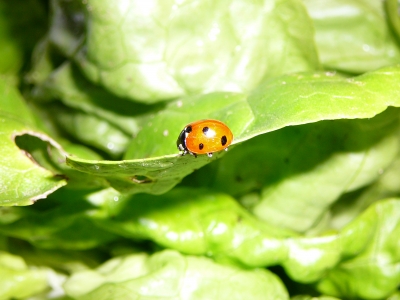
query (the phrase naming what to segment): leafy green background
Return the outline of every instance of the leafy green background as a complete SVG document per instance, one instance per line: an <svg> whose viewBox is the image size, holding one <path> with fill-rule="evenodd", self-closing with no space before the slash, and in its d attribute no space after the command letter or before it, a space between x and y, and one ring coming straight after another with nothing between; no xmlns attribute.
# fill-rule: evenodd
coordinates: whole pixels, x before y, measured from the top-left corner
<svg viewBox="0 0 400 300"><path fill-rule="evenodd" d="M235 0L173 1L119 1L5 0L0 3L0 198L0 299L321 299L400 299L400 168L399 145L400 70L400 23L398 1L288 0L252 1ZM235 135L229 151L207 156L181 156L176 148L176 138L186 123L205 118L218 119L227 124Z"/></svg>

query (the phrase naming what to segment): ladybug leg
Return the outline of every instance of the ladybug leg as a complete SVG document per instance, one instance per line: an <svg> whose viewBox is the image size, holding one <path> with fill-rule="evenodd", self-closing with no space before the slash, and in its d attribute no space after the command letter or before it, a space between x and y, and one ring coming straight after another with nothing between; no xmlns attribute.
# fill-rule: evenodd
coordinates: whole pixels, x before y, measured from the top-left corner
<svg viewBox="0 0 400 300"><path fill-rule="evenodd" d="M183 156L187 154L188 152L187 148L183 145L185 144L179 143L178 142L177 146L178 150L183 152L181 152L181 156ZM179 142L179 140L177 141Z"/></svg>
<svg viewBox="0 0 400 300"><path fill-rule="evenodd" d="M210 157L210 159L213 155L213 153L207 153L208 157Z"/></svg>
<svg viewBox="0 0 400 300"><path fill-rule="evenodd" d="M181 156L184 156L189 152L185 149L179 149L183 152L181 152Z"/></svg>

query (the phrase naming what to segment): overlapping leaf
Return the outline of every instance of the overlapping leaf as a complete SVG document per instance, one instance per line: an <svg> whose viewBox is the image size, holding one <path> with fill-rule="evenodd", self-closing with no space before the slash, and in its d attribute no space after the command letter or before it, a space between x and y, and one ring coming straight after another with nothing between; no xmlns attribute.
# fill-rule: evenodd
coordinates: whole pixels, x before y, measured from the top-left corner
<svg viewBox="0 0 400 300"><path fill-rule="evenodd" d="M23 259L23 258L1 251L0 252L0 299L24 298L36 295L37 293L44 292L48 287L46 270L29 268Z"/></svg>
<svg viewBox="0 0 400 300"><path fill-rule="evenodd" d="M169 1L157 1L151 6L139 1L134 0L127 2L87 1L83 5L78 1L67 5L61 1L53 1L55 12L51 27L50 40L62 50L64 54L78 63L84 74L94 82L101 84L114 94L146 103L152 103L190 94L214 91L247 91L252 89L264 78L283 74L287 72L313 70L319 67L311 22L303 6L297 1L288 1L256 2L250 5L245 1L233 0L195 2L188 5ZM285 26L290 21L291 27ZM78 18L80 22L72 22ZM194 14L197 21L193 22Z"/></svg>
<svg viewBox="0 0 400 300"><path fill-rule="evenodd" d="M33 118L13 85L7 85L8 81L4 80L0 82L0 115L0 146L2 153L0 160L0 205L28 205L39 199L44 198L50 193L66 184L65 179L57 174L45 169L37 164L30 155L21 150L16 144L15 138L25 134L36 137L51 144L53 147L60 148L58 144L42 132L34 129Z"/></svg>
<svg viewBox="0 0 400 300"><path fill-rule="evenodd" d="M329 69L333 69L355 74L366 72L385 66L398 63L400 62L400 51L398 46L398 42L387 19L388 15L394 25L397 21L398 17L396 6L397 8L398 2L389 0L382 3L378 1L336 0L325 2L321 2L317 0L302 0L306 7L313 21L316 32L315 39L322 64ZM384 5L391 7L385 11Z"/></svg>
<svg viewBox="0 0 400 300"><path fill-rule="evenodd" d="M101 196L92 195L91 191L82 191L60 190L49 196L48 204L43 202L36 205L28 210L17 208L7 211L3 211L4 216L11 215L7 222L4 220L0 228L0 232L5 235L25 240L37 247L44 249L58 249L85 250L94 248L117 239L119 237L94 225L89 212L97 208L89 201L94 201ZM101 197L104 199L110 198L111 203L116 194L111 191L103 191Z"/></svg>
<svg viewBox="0 0 400 300"><path fill-rule="evenodd" d="M120 207L119 212L110 218L103 214L94 216L98 225L122 236L138 239L151 239L164 246L192 254L211 255L218 259L235 261L253 267L269 266L281 264L293 280L305 283L317 283L318 289L327 294L342 297L367 297L372 294L375 298L382 298L394 292L400 280L400 274L397 270L397 262L400 256L397 237L400 229L400 200L394 199L379 202L373 205L339 232L312 237L298 236L294 233L275 226L270 226L257 220L236 203L234 199L226 195L213 193L206 190L184 189L176 189L162 196L135 196ZM347 280L341 280L341 276L346 276ZM367 288L361 283L367 284Z"/></svg>
<svg viewBox="0 0 400 300"><path fill-rule="evenodd" d="M30 55L30 51L37 41L45 31L45 12L39 1L35 0L24 1L24 5L17 5L12 1L2 1L0 4L0 42L1 46L0 51L0 74L5 74L9 76L14 76L14 80L18 82L20 79L15 76L23 67L27 66L26 60ZM35 23L35 27L30 25Z"/></svg>
<svg viewBox="0 0 400 300"><path fill-rule="evenodd" d="M167 250L152 255L142 254L131 255L124 257L115 258L105 263L96 270L89 270L76 273L66 282L65 287L67 294L75 299L108 299L110 294L119 299L147 298L170 299L214 299L219 298L242 299L250 296L255 299L268 299L279 300L289 299L287 292L278 278L267 270L244 270L236 267L219 265L208 258L183 255L175 251ZM152 284L157 279L158 285Z"/></svg>
<svg viewBox="0 0 400 300"><path fill-rule="evenodd" d="M399 160L398 125L399 107L400 67L395 65L374 71L378 67L399 62L399 20L396 0L382 2L332 0L323 5L312 0L282 0L251 2L242 0L200 1L50 1L48 18L43 17L44 1L30 0L20 6L8 0L0 4L0 71L12 75L12 79L0 78L0 206L0 249L16 255L0 252L0 298L25 298L94 299L109 298L108 292L128 298L140 295L207 299L228 297L287 299L287 294L278 279L264 268L271 267L286 283L295 299L310 299L320 293L315 299L397 299L399 295ZM216 118L228 123L236 138L228 152L215 153L213 158L178 155L175 143L180 130L188 123L202 118ZM33 67L27 76L19 71L30 63L27 56L49 18L48 32L33 52ZM323 66L350 73L372 72L350 78L320 70L319 54ZM14 88L15 81L27 97L28 108ZM25 205L50 194L47 199L26 207L12 207L3 205ZM69 153L68 162L74 169L65 166L65 154L55 140ZM41 265L64 274L43 273ZM110 257L118 256L99 268L91 270ZM164 247L174 249L150 255ZM53 290L47 294L47 280Z"/></svg>
<svg viewBox="0 0 400 300"><path fill-rule="evenodd" d="M289 75L266 81L253 93L249 95L230 93L217 93L181 99L171 103L166 108L149 120L131 143L124 158L136 160L114 161L88 161L71 156L67 158L68 164L75 169L105 178L113 187L125 192L141 192L162 193L174 186L188 174L211 161L207 158L181 157L169 154L176 152L176 138L183 126L192 120L207 118L215 118L226 122L235 136L234 145L251 138L286 126L310 123L323 120L342 119L370 118L380 113L390 106L400 106L400 101L397 92L400 88L400 67L389 67L354 78L346 78L330 73L304 74ZM145 176L142 181L138 180L138 176ZM168 155L164 157L155 156Z"/></svg>
<svg viewBox="0 0 400 300"><path fill-rule="evenodd" d="M209 186L237 197L245 197L240 201L261 219L271 224L300 232L304 232L319 226L319 230L323 230L330 206L342 195L367 185L379 178L392 163L397 156L399 148L398 127L398 109L391 108L372 119L327 121L287 128L254 138L246 143L244 147L238 147L229 152L216 164L208 166L184 180L186 186ZM248 193L253 193L252 204L246 198Z"/></svg>

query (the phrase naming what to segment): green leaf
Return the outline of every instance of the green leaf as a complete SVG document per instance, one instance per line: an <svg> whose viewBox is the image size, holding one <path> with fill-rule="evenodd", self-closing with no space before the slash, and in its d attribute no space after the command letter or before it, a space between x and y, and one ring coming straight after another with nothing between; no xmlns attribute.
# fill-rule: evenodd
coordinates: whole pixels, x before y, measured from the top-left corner
<svg viewBox="0 0 400 300"><path fill-rule="evenodd" d="M32 93L36 101L44 103L58 99L65 105L69 107L85 113L102 120L107 121L110 125L115 127L125 134L136 135L139 130L138 120L142 120L148 112L156 109L157 107L139 104L117 96L98 86L93 84L85 78L73 64L66 62L61 65L50 74L45 81L35 87Z"/></svg>
<svg viewBox="0 0 400 300"><path fill-rule="evenodd" d="M55 122L63 131L87 145L94 147L103 151L112 157L115 158L121 157L121 155L125 150L129 142L129 136L118 128L112 124L91 114L88 114L59 105L55 104L47 108L48 112L52 115Z"/></svg>
<svg viewBox="0 0 400 300"><path fill-rule="evenodd" d="M389 300L399 300L400 298L400 291L398 291L396 292L388 298L386 299Z"/></svg>
<svg viewBox="0 0 400 300"><path fill-rule="evenodd" d="M351 73L362 73L386 66L392 65L400 62L400 49L395 37L387 23L387 16L384 10L384 3L393 7L388 11L391 20L395 22L398 17L397 1L386 1L382 3L378 1L338 0L325 1L323 2L316 0L303 0L312 19L316 30L315 40L317 45L321 61L326 68L339 70Z"/></svg>
<svg viewBox="0 0 400 300"><path fill-rule="evenodd" d="M97 192L89 191L78 191L62 189L52 194L46 201L36 203L35 206L26 209L16 208L12 209L13 218L6 223L0 226L0 232L4 235L21 239L28 241L35 246L44 249L59 249L84 250L94 248L117 239L117 236L96 226L90 216L91 212L96 210L96 199L107 199L111 202L117 193L108 190L104 191L99 196Z"/></svg>
<svg viewBox="0 0 400 300"><path fill-rule="evenodd" d="M83 250L85 251L58 248L53 250L51 249L43 249L35 247L18 239L9 239L8 248L11 253L18 255L24 258L29 265L40 266L46 266L55 270L68 274L86 269L98 267L104 260L104 253L103 253L97 249L93 250Z"/></svg>
<svg viewBox="0 0 400 300"><path fill-rule="evenodd" d="M394 157L397 146L396 139L396 132L398 124L398 110L392 108L371 119L355 120L345 120L325 121L299 126L289 126L279 130L255 137L249 140L242 146L235 147L226 154L223 159L197 171L185 179L184 184L188 186L207 186L230 194L234 196L241 196L253 191L259 191L268 186L279 185L280 180L289 180L296 176L315 170L334 159L334 155L349 159L359 153L368 155L368 149L378 149L378 144L387 145L385 157L380 157L376 162L377 168L382 166L380 161L389 163ZM348 170L358 170L359 165L355 164L352 166L348 164ZM330 182L320 182L320 186L323 190ZM374 177L378 175L373 171L364 175ZM306 187L297 186L299 190ZM338 185L342 189L344 185Z"/></svg>
<svg viewBox="0 0 400 300"><path fill-rule="evenodd" d="M110 293L114 298L123 299L156 298L165 299L187 298L192 299L217 299L222 297L229 299L243 299L249 297L253 299L289 299L287 292L277 276L266 270L245 270L230 266L219 265L208 258L183 255L175 251L167 250L149 256L145 254L139 254L113 258L95 270L85 271L76 273L64 284L67 294L75 299L109 299ZM158 282L157 286L153 282Z"/></svg>
<svg viewBox="0 0 400 300"><path fill-rule="evenodd" d="M135 159L166 155L178 152L176 144L177 139L184 126L193 121L201 119L216 119L223 120L230 128L235 135L236 140L239 133L243 133L244 130L254 118L254 114L248 104L246 95L235 93L225 93L220 92L183 98L169 104L157 114L142 124L142 129L131 142L124 156L125 159Z"/></svg>
<svg viewBox="0 0 400 300"><path fill-rule="evenodd" d="M400 102L397 96L397 92L400 88L400 66L382 69L352 78L347 78L331 73L302 73L278 77L265 82L249 95L230 93L214 93L185 98L173 102L158 114L143 128L132 142L125 157L130 159L164 155L174 152L176 147L176 138L183 127L190 121L208 118L216 118L225 122L231 129L235 138L234 143L240 143L258 135L276 130L283 127L310 123L323 120L365 118L373 117L383 111L389 106L399 106Z"/></svg>
<svg viewBox="0 0 400 300"><path fill-rule="evenodd" d="M341 233L342 253L343 261L337 266L327 272L325 277L318 284L318 289L324 293L339 297L373 299L381 299L390 296L397 288L400 281L400 274L398 264L400 256L399 246L400 222L400 203L399 199L391 199L372 206L354 222L345 227Z"/></svg>
<svg viewBox="0 0 400 300"><path fill-rule="evenodd" d="M296 74L274 78L268 81L249 96L248 101L251 110L254 114L254 119L250 126L237 138L236 142L248 139L262 132L269 132L287 126L303 124L324 120L366 118L370 118L382 112L389 106L399 106L400 102L396 92L400 87L400 65L381 69L351 78L346 78L329 72L308 74Z"/></svg>
<svg viewBox="0 0 400 300"><path fill-rule="evenodd" d="M9 78L3 77L0 86L0 93L2 96L0 100L1 105L0 114L8 119L4 122L9 122L9 119L21 124L12 128L13 130L17 130L19 125L25 128L21 133L12 135L12 137L19 148L17 153L20 157L24 153L35 165L35 167L44 167L55 174L66 175L69 180L69 187L82 188L86 189L95 187L104 186L104 182L96 178L91 178L82 173L67 167L65 164L65 152L59 147L59 142L67 152L88 159L99 159L102 157L81 145L74 144L57 135L56 130L48 126L49 117L48 112L38 111L37 107L32 105L28 108L24 100L14 86ZM48 132L51 132L53 138L49 137ZM57 137L57 142L52 139Z"/></svg>
<svg viewBox="0 0 400 300"><path fill-rule="evenodd" d="M51 2L51 15L48 36L49 39L64 56L68 56L76 52L77 48L82 44L82 35L86 28L84 10L85 4L80 1L73 1L69 3L57 0Z"/></svg>
<svg viewBox="0 0 400 300"><path fill-rule="evenodd" d="M286 143L293 146L285 150L287 156L278 155L274 160L281 163L274 166L274 170L281 170L279 175L262 187L260 200L252 209L253 213L261 219L272 224L300 232L304 232L317 225L328 211L330 207L342 194L353 191L373 182L387 169L396 157L399 150L399 138L398 134L399 124L399 109L393 109L385 112L372 119L328 122L323 122L300 127L289 131L289 135L281 137ZM272 139L268 146L275 147Z"/></svg>
<svg viewBox="0 0 400 300"><path fill-rule="evenodd" d="M161 106L146 106L142 104L138 104L116 96L108 92L104 89L89 82L85 77L81 75L78 69L70 63L64 63L51 73L47 79L33 89L32 96L37 101L39 110L46 114L46 119L52 122L61 132L66 133L85 144L105 152L115 159L121 156L132 136L136 136L143 120L149 118L149 113L157 110ZM55 100L60 100L63 104Z"/></svg>
<svg viewBox="0 0 400 300"><path fill-rule="evenodd" d="M0 113L5 116L7 115L8 117L13 118L31 125L35 123L34 118L31 112L28 108L26 104L17 89L12 83L12 80L9 78L4 76L0 76L0 96L1 94L0 102L1 104L0 109Z"/></svg>
<svg viewBox="0 0 400 300"><path fill-rule="evenodd" d="M396 37L398 42L399 42L400 36L400 18L397 12L398 8L398 1L394 0L389 0L384 2L384 4L385 12L394 34Z"/></svg>
<svg viewBox="0 0 400 300"><path fill-rule="evenodd" d="M26 65L34 45L40 37L45 31L45 22L46 18L43 6L40 1L34 0L14 1L6 0L0 2L0 74L15 75ZM30 25L35 23L35 26Z"/></svg>
<svg viewBox="0 0 400 300"><path fill-rule="evenodd" d="M326 296L321 296L317 297L305 295L297 295L299 296L292 297L291 300L341 300L339 299L334 297Z"/></svg>
<svg viewBox="0 0 400 300"><path fill-rule="evenodd" d="M163 193L172 187L194 170L213 160L203 157L180 157L176 155L167 155L176 151L176 140L179 133L185 125L191 121L206 118L215 118L224 121L231 129L234 135L234 145L257 136L287 126L305 124L330 119L370 118L385 110L389 106L399 106L400 102L397 93L400 88L400 67L389 67L354 78L347 78L329 73L287 75L267 81L250 95L231 93L215 93L185 98L172 102L147 122L128 148L125 158L135 160L115 161L91 161L69 156L66 161L71 167L89 174L103 177L116 189L126 192L138 192ZM145 176L144 181L137 180L137 176Z"/></svg>
<svg viewBox="0 0 400 300"><path fill-rule="evenodd" d="M48 288L47 277L48 276L46 270L42 269L28 267L22 258L5 252L0 251L0 299L4 300L11 299L20 299L29 297L44 291Z"/></svg>
<svg viewBox="0 0 400 300"><path fill-rule="evenodd" d="M400 184L399 125L400 58L398 0L330 0L323 4L310 0L245 1L241 0L164 1L80 1L6 0L0 3L0 74L0 120L0 251L0 271L0 299L66 299L137 298L255 298L288 299L288 293L271 271L280 276L293 299L399 299ZM181 156L176 148L176 139L183 127L194 120L217 118L231 127L235 138L228 152L222 151L212 156ZM320 72L322 66L345 73ZM35 200L47 196L46 200L24 207ZM366 71L370 72L356 77L348 76ZM26 104L17 90L17 86L26 98Z"/></svg>
<svg viewBox="0 0 400 300"><path fill-rule="evenodd" d="M269 265L286 256L282 246L278 246L264 249L268 253L259 258L255 248L267 240L274 241L279 238L296 235L292 232L268 225L256 219L245 210L231 197L225 194L212 192L205 189L181 189L177 188L161 196L145 195L123 196L119 208L110 212L94 215L94 219L97 225L104 229L128 238L150 239L166 247L178 250L187 253L199 255L203 254L228 257L233 260L239 260L251 266L257 265L258 259L267 259Z"/></svg>
<svg viewBox="0 0 400 300"><path fill-rule="evenodd" d="M0 105L0 146L2 153L0 160L0 205L28 205L33 204L37 199L45 198L50 193L65 185L66 183L65 179L38 165L29 154L18 148L15 142L16 137L26 134L39 138L62 152L61 147L53 140L45 134L29 125L32 121L32 117L17 92L8 86L6 81L0 81L0 103L5 105Z"/></svg>
<svg viewBox="0 0 400 300"><path fill-rule="evenodd" d="M328 226L339 230L349 223L365 210L368 206L377 201L382 199L400 196L400 187L398 178L398 174L400 174L400 158L398 155L395 160L388 169L382 170L383 172L375 182L366 187L344 195L331 207L330 212L331 215Z"/></svg>
<svg viewBox="0 0 400 300"><path fill-rule="evenodd" d="M184 5L171 1L156 1L153 6L148 6L137 0L130 0L123 6L113 3L89 1L82 8L77 0L73 5L66 5L61 1L55 1L51 41L79 64L83 72L90 80L103 86L114 94L146 103L152 103L186 95L214 91L247 91L252 89L264 78L291 72L319 69L319 64L310 20L303 6L297 1L274 0L267 5L262 2L255 2L251 5L244 1L205 1ZM84 21L75 23L67 21L76 19ZM196 22L192 22L195 15Z"/></svg>
<svg viewBox="0 0 400 300"><path fill-rule="evenodd" d="M324 294L340 297L365 297L369 294L381 299L395 290L400 278L396 265L400 255L397 245L400 226L400 199L391 199L375 203L338 233L328 233L314 237L298 236L292 232L263 223L252 216L227 195L204 190L186 189L175 189L161 196L141 195L132 196L128 201L123 201L119 209L108 215L104 214L94 215L96 224L107 230L132 239L149 239L167 247L191 254L212 256L218 260L234 262L251 267L259 267L282 265L292 279L302 283L315 283ZM339 279L347 273L345 281ZM367 290L361 282L368 284Z"/></svg>
<svg viewBox="0 0 400 300"><path fill-rule="evenodd" d="M224 153L215 155L212 159L205 156L201 156L196 159L191 156L183 156L171 155L161 158L154 158L122 161L88 160L72 156L67 156L67 165L76 170L89 174L91 177L96 176L99 180L103 180L117 190L123 193L140 193L161 194L166 192L175 186L181 179L195 170L220 157Z"/></svg>

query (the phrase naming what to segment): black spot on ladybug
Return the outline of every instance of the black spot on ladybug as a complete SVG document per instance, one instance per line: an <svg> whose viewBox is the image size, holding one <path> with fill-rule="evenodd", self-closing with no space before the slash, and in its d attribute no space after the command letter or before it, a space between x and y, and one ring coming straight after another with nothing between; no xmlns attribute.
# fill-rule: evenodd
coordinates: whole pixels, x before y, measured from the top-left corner
<svg viewBox="0 0 400 300"><path fill-rule="evenodd" d="M189 126L187 126L185 131L187 132L185 133L189 133L192 132L192 127L190 124Z"/></svg>
<svg viewBox="0 0 400 300"><path fill-rule="evenodd" d="M221 137L221 142L222 146L226 146L225 145L227 142L227 138L225 135Z"/></svg>
<svg viewBox="0 0 400 300"><path fill-rule="evenodd" d="M202 150L204 147L203 143L200 143L199 145L199 149Z"/></svg>
<svg viewBox="0 0 400 300"><path fill-rule="evenodd" d="M209 127L203 127L202 132L206 135L209 129Z"/></svg>

